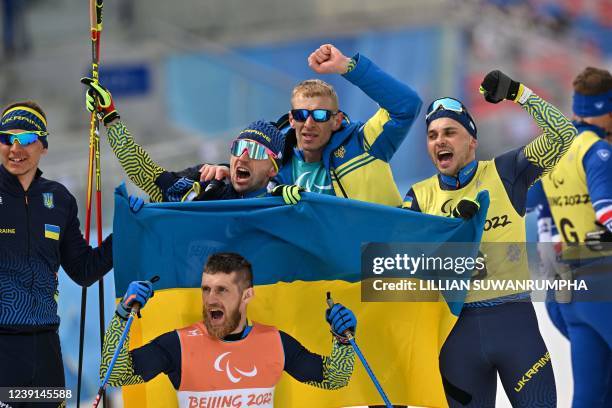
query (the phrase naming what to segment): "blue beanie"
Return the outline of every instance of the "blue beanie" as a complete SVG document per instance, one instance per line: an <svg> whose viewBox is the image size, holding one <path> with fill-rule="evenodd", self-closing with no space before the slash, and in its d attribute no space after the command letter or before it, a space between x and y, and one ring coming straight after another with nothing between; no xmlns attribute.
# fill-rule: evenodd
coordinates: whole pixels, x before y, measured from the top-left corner
<svg viewBox="0 0 612 408"><path fill-rule="evenodd" d="M443 117L447 117L452 119L460 123L468 132L472 137L477 138L477 129L474 121L467 109L459 100L454 100L461 104L462 112L458 112L451 110L440 108L426 117L426 124L428 128L429 124L436 119ZM428 107L427 112L430 112L433 104L441 99L447 99L445 98L439 98L432 102ZM450 99L455 99L453 98L447 98Z"/></svg>
<svg viewBox="0 0 612 408"><path fill-rule="evenodd" d="M262 120L258 120L249 124L245 129L241 131L237 138L238 139L248 139L256 141L266 147L276 155L275 161L278 167L280 167L282 157L284 149L285 140L285 136L277 127L270 123Z"/></svg>
<svg viewBox="0 0 612 408"><path fill-rule="evenodd" d="M37 111L27 106L20 106L22 105L10 108L5 112L0 120L0 131L12 130L16 129L28 131L32 131L47 132L47 123L43 115ZM39 136L39 139L46 149L48 146L47 136Z"/></svg>

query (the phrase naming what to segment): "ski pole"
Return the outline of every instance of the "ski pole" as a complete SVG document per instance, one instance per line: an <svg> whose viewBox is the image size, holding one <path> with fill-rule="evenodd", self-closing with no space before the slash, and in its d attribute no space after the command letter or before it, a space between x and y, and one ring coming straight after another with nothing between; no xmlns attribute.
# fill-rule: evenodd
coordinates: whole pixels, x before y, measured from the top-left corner
<svg viewBox="0 0 612 408"><path fill-rule="evenodd" d="M97 408L100 401L104 394L113 369L130 329L135 316L139 315L139 311L141 307L140 303L135 302L131 308L129 317L126 324L107 370L106 374L100 386L95 401L94 399L93 408ZM159 280L159 276L155 276L149 280L152 284Z"/></svg>
<svg viewBox="0 0 612 408"><path fill-rule="evenodd" d="M356 343L354 338L352 334L348 329L343 334L349 341L355 352L361 361L369 376L377 389L383 400L387 408L394 408L373 372L360 349ZM331 297L330 292L327 292L327 303L330 309L333 307L334 303Z"/></svg>
<svg viewBox="0 0 612 408"><path fill-rule="evenodd" d="M95 113L92 113L90 123L87 187L85 227L85 239L89 244L90 238L94 173L96 178L96 196L97 244L101 246L102 238L101 178L100 167L100 153L98 127L98 122ZM100 39L102 28L102 16L103 0L90 0L89 2L92 55L92 77L97 80L100 55ZM81 385L83 361L84 335L86 312L87 288L83 287L81 294L81 312L77 390L77 408L80 408ZM103 277L99 281L99 310L101 345L104 329L104 300Z"/></svg>
<svg viewBox="0 0 612 408"><path fill-rule="evenodd" d="M93 408L97 408L100 401L105 392L111 374L117 359L125 341L129 332L130 328L135 316L137 315L140 309L140 303L135 302L131 309L130 314L125 327L122 333L120 340L114 353L102 383L99 389L95 401L94 399Z"/></svg>

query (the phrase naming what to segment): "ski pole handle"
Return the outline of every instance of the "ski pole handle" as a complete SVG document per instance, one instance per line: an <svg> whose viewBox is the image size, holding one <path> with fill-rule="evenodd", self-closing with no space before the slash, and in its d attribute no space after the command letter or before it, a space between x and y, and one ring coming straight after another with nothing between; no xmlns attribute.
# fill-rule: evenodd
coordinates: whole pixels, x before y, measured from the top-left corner
<svg viewBox="0 0 612 408"><path fill-rule="evenodd" d="M136 302L135 301L131 308L130 315L138 315L140 311L141 305L140 303Z"/></svg>
<svg viewBox="0 0 612 408"><path fill-rule="evenodd" d="M327 294L327 298L326 300L329 307L330 308L332 308L334 304L334 303L331 297L331 294L328 290Z"/></svg>
<svg viewBox="0 0 612 408"><path fill-rule="evenodd" d="M330 309L333 307L334 303L332 297L331 299L331 294L328 290L327 294L327 298L326 301ZM351 332L347 329L344 333L342 333L349 341L354 339L354 338Z"/></svg>

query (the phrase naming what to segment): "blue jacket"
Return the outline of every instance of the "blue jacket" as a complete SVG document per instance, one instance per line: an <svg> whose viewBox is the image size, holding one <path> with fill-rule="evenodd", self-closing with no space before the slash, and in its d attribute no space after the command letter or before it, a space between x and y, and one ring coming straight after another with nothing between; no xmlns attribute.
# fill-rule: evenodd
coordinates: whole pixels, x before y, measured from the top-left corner
<svg viewBox="0 0 612 408"><path fill-rule="evenodd" d="M41 177L42 173L39 169L27 192L16 178L0 165L0 333L32 332L57 329L59 322L57 311L57 298L58 272L60 265L75 282L88 287L112 268L112 236L107 237L99 248L93 249L87 244L81 233L77 216L78 211L76 200L62 184Z"/></svg>
<svg viewBox="0 0 612 408"><path fill-rule="evenodd" d="M398 81L383 71L370 60L362 55L357 54L354 58L356 62L355 68L343 76L363 91L372 99L380 105L380 109L366 122L355 122L345 121L340 129L332 134L330 141L323 151L322 160L325 168L329 173L336 195L371 202L400 207L402 199L394 180L389 162L406 136L416 116L420 110L422 102L416 92L406 85ZM291 128L287 133L284 163L275 179L280 184L293 184L291 158L296 141L295 131Z"/></svg>

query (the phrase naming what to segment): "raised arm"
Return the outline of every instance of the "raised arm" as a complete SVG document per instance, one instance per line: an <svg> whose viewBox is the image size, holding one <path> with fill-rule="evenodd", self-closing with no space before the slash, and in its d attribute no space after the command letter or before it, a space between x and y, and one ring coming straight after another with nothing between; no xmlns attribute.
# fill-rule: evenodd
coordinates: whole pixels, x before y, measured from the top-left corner
<svg viewBox="0 0 612 408"><path fill-rule="evenodd" d="M540 128L542 129L543 133L524 147L524 153L526 158L532 163L542 169L544 174L552 170L569 148L572 142L577 135L577 130L568 118L554 106L533 93L528 88L524 88L523 93L525 94L519 101L524 109L532 116ZM524 99L524 103L520 102Z"/></svg>
<svg viewBox="0 0 612 408"><path fill-rule="evenodd" d="M500 71L496 70L487 74L482 83L480 90L488 102L497 103L505 99L510 100L518 104L531 115L544 133L523 148L521 153L528 162L541 169L538 175L529 180L528 185L532 184L535 180L551 170L568 150L577 133L577 129L573 125L569 119L565 117L561 111L551 104L533 93L531 89L512 79Z"/></svg>
<svg viewBox="0 0 612 408"><path fill-rule="evenodd" d="M155 182L160 175L166 171L166 170L154 162L146 151L139 145L134 140L126 126L121 121L116 121L107 128L107 134L110 146L125 172L133 183L144 191L149 195L152 202L158 202L162 201L162 192Z"/></svg>
<svg viewBox="0 0 612 408"><path fill-rule="evenodd" d="M363 55L357 54L352 58L347 57L331 44L325 44L313 52L308 59L309 65L315 72L320 74L333 73L340 74L354 85L358 87L374 101L380 105L380 109L361 127L361 133L365 149L373 156L384 161L389 161L405 138L421 107L422 101L416 92L408 86L389 75Z"/></svg>
<svg viewBox="0 0 612 408"><path fill-rule="evenodd" d="M487 74L482 83L480 90L488 102L497 103L505 99L517 103L532 116L543 132L540 136L525 146L509 151L495 158L495 164L506 191L516 211L523 216L525 212L525 206L529 187L544 174L552 170L567 151L577 134L577 130L573 125L557 108L533 93L530 89L497 70Z"/></svg>
<svg viewBox="0 0 612 408"><path fill-rule="evenodd" d="M80 81L89 87L86 96L86 107L91 112L96 112L107 128L107 134L111 148L130 180L149 195L152 202L159 202L163 200L162 190L154 183L160 175L165 172L164 168L155 163L145 150L135 142L126 126L121 122L113 101L111 93L99 83L89 78L84 78Z"/></svg>

